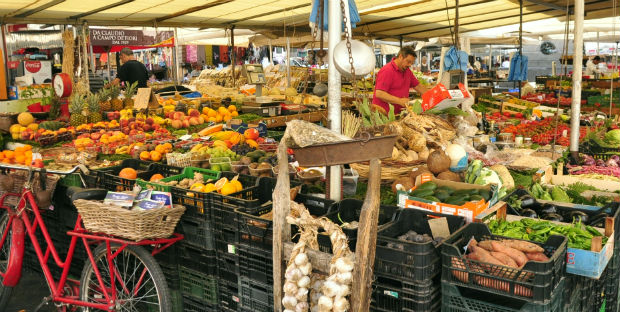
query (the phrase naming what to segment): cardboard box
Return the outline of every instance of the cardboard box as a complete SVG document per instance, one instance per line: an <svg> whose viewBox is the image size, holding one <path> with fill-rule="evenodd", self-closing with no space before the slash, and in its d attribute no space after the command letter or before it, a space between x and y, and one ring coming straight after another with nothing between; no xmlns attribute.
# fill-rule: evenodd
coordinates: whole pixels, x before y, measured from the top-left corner
<svg viewBox="0 0 620 312"><path fill-rule="evenodd" d="M422 95L422 110L425 111L431 109L436 109L440 110L445 109L450 107L454 107L462 103L465 99L470 98L470 95L463 84L459 83L459 89L455 90L450 90L446 88L443 84L440 83Z"/></svg>
<svg viewBox="0 0 620 312"><path fill-rule="evenodd" d="M40 61L36 60L32 61L28 60L22 62L23 65L24 75L29 75L33 77L34 83L39 84L44 83L47 78L51 80L52 76L52 70L51 61Z"/></svg>
<svg viewBox="0 0 620 312"><path fill-rule="evenodd" d="M415 190L421 184L431 181L435 183L439 186L447 186L457 190L464 189L481 189L488 190L491 194L491 199L487 202L483 201L485 200L468 202L463 205L459 206L438 202L434 202L421 198L410 196L407 192L403 191L397 192L398 206L402 208L411 208L424 210L428 210L439 213L452 215L456 215L464 217L468 223L473 221L477 215L498 201L497 185L477 185L437 179L426 174L416 177L416 186L411 190Z"/></svg>
<svg viewBox="0 0 620 312"><path fill-rule="evenodd" d="M546 184L562 186L568 186L575 183L580 182L593 187L600 190L604 191L615 192L620 189L620 182L587 178L577 176L565 175L563 173L563 164L558 164L557 174L554 175L554 171L552 167L548 166L543 172L541 178L542 185Z"/></svg>

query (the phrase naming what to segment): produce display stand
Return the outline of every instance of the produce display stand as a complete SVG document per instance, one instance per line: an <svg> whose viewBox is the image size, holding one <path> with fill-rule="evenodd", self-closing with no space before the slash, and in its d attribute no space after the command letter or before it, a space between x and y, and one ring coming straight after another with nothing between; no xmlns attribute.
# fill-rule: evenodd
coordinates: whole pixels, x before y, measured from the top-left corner
<svg viewBox="0 0 620 312"><path fill-rule="evenodd" d="M302 120L314 123L322 121L326 121L327 116L327 112L323 110L320 111L290 115L288 115L271 117L267 117L260 120L257 122L264 122L268 128L274 128L286 126L286 122L293 120Z"/></svg>

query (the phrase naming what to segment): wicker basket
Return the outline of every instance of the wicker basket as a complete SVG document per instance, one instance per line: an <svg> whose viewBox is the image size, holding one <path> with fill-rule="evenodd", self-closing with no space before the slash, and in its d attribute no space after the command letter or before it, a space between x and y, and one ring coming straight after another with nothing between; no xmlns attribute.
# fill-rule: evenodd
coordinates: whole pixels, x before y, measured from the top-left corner
<svg viewBox="0 0 620 312"><path fill-rule="evenodd" d="M85 227L88 231L96 233L103 233L120 237L135 241L157 238L165 238L171 236L179 220L185 211L185 206L176 205L172 208L164 208L148 210L129 210L119 207L111 205L106 205L99 201L92 201L79 199L73 202L82 218Z"/></svg>
<svg viewBox="0 0 620 312"><path fill-rule="evenodd" d="M191 161L192 155L192 153L167 153L166 156L166 160L168 165L172 166L181 167L188 167L192 165Z"/></svg>
<svg viewBox="0 0 620 312"><path fill-rule="evenodd" d="M422 161L404 162L388 160L382 160L381 165L381 180L394 180L400 177L408 176L409 174L414 168L424 164L426 162ZM369 163L352 163L350 166L358 172L360 177L364 178L368 178L369 168Z"/></svg>
<svg viewBox="0 0 620 312"><path fill-rule="evenodd" d="M16 170L14 171L9 171L7 174L11 176L13 180L12 188L7 190L0 187L0 197L6 193L15 193L20 194L27 179L28 172L23 170ZM50 190L52 195L60 178L58 175L48 174L46 182L46 190ZM33 193L42 190L39 180L38 173L36 173L32 181L33 185L32 186ZM15 206L18 204L19 198L14 196L6 197L4 204L11 206ZM46 207L39 207L42 208L48 208Z"/></svg>

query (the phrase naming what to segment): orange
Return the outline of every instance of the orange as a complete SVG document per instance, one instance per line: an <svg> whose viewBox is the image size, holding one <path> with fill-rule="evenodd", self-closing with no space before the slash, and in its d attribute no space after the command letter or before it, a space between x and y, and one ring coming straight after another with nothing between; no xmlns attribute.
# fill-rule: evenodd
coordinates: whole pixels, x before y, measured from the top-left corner
<svg viewBox="0 0 620 312"><path fill-rule="evenodd" d="M224 115L230 112L226 109L226 108L222 106L223 107L219 107L218 109L218 113L222 115Z"/></svg>
<svg viewBox="0 0 620 312"><path fill-rule="evenodd" d="M165 146L161 145L157 145L155 148L155 151L159 152L160 154L164 154L166 153L166 149Z"/></svg>
<svg viewBox="0 0 620 312"><path fill-rule="evenodd" d="M16 153L22 153L24 152L24 148L20 146L21 147L16 147L14 151Z"/></svg>
<svg viewBox="0 0 620 312"><path fill-rule="evenodd" d="M119 176L120 178L129 179L136 179L137 177L137 173L135 169L131 168L124 168L119 172Z"/></svg>
<svg viewBox="0 0 620 312"><path fill-rule="evenodd" d="M166 150L171 150L172 148L172 147L171 143L164 143L163 146L164 146Z"/></svg>
<svg viewBox="0 0 620 312"><path fill-rule="evenodd" d="M30 145L25 145L24 148L24 150L29 151L33 150L32 149L32 146Z"/></svg>
<svg viewBox="0 0 620 312"><path fill-rule="evenodd" d="M230 105L229 104L228 109L230 112L238 110L237 109L235 105Z"/></svg>
<svg viewBox="0 0 620 312"><path fill-rule="evenodd" d="M160 180L164 178L163 175L159 174L155 174L151 176L150 180L151 182Z"/></svg>
<svg viewBox="0 0 620 312"><path fill-rule="evenodd" d="M14 157L14 152L10 150L6 150L3 152L5 157L6 158L10 159Z"/></svg>
<svg viewBox="0 0 620 312"><path fill-rule="evenodd" d="M212 122L216 122L216 117L209 117L207 120L207 121Z"/></svg>
<svg viewBox="0 0 620 312"><path fill-rule="evenodd" d="M207 113L208 117L216 117L217 113L215 110L211 109L209 109Z"/></svg>
<svg viewBox="0 0 620 312"><path fill-rule="evenodd" d="M234 117L238 117L239 115L237 111L233 111L232 113L231 111L231 116Z"/></svg>
<svg viewBox="0 0 620 312"><path fill-rule="evenodd" d="M223 119L222 115L219 115L219 113L215 119L215 122L219 122L218 123L222 121Z"/></svg>
<svg viewBox="0 0 620 312"><path fill-rule="evenodd" d="M139 154L141 160L150 160L150 153L148 151L144 151L140 153L140 156Z"/></svg>
<svg viewBox="0 0 620 312"><path fill-rule="evenodd" d="M20 163L18 164L24 163L25 159L26 159L24 155L20 153L21 154L17 154L15 158L16 163Z"/></svg>
<svg viewBox="0 0 620 312"><path fill-rule="evenodd" d="M151 151L150 154L150 159L153 161L157 162L161 160L162 158L162 154L160 152L156 151Z"/></svg>

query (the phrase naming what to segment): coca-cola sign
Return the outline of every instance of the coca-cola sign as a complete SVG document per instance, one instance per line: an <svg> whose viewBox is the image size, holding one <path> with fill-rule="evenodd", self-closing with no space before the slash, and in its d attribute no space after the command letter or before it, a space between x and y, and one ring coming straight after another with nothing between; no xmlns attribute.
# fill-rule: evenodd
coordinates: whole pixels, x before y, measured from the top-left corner
<svg viewBox="0 0 620 312"><path fill-rule="evenodd" d="M40 71L42 66L41 62L39 61L25 61L25 70L31 73L36 73Z"/></svg>

